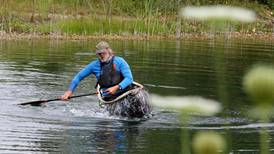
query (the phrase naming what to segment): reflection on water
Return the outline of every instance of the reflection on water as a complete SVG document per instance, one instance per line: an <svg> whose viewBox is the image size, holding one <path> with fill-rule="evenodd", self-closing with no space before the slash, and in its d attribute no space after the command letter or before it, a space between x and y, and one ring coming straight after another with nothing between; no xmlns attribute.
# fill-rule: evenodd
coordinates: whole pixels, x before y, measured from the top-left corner
<svg viewBox="0 0 274 154"><path fill-rule="evenodd" d="M263 124L247 117L246 112L250 106L250 102L242 91L242 76L251 65L258 62L274 62L274 48L272 42L254 42L237 40L228 42L216 41L112 41L111 43L116 54L123 57L128 61L132 68L135 80L144 84L149 93L154 93L160 95L176 95L180 96L191 95L198 95L217 100L223 103L224 111L218 115L211 117L201 117L197 115L192 116L189 126L182 126L179 120L177 112L170 110L154 108L152 118L145 120L134 120L120 119L116 117L109 117L100 110L96 96L91 96L74 99L67 103L57 101L48 103L43 107L19 106L15 104L33 100L59 97L66 89L73 75L97 56L92 52L97 41L76 42L70 41L0 41L0 101L1 105L0 112L0 153L140 153L180 153L181 149L180 131L182 127L186 127L192 135L201 130L213 130L225 135L228 143L228 151L232 153L258 153L259 145L258 141L260 128L268 128L270 136L270 148L274 149L272 142L274 126L272 122ZM82 82L75 94L95 92L94 86L96 79L92 76Z"/></svg>

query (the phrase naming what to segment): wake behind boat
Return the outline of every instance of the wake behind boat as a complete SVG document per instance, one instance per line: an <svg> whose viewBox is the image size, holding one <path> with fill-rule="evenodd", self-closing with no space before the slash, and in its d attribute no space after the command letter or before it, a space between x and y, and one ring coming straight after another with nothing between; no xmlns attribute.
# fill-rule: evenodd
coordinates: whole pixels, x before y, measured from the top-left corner
<svg viewBox="0 0 274 154"><path fill-rule="evenodd" d="M136 82L132 82L132 88L119 96L112 100L105 100L100 91L100 85L97 86L97 95L99 99L99 102L100 106L104 108L105 112L106 112L111 116L116 116L132 118L141 118L149 116L151 112L152 108L149 104L149 96L148 92L144 89L143 85L140 84Z"/></svg>

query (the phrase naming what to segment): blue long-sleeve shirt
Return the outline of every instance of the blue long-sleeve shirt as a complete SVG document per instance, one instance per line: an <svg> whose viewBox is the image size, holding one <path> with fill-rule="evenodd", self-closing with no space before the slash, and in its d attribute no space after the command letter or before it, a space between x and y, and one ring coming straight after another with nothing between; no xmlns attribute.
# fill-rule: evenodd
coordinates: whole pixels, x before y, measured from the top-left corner
<svg viewBox="0 0 274 154"><path fill-rule="evenodd" d="M69 90L73 92L76 88L80 82L82 80L86 77L90 75L90 74L94 74L96 76L97 80L99 80L101 71L101 64L99 59L98 59L96 60L95 60L90 63L75 76L72 81L69 87ZM119 84L119 85L121 89L122 90L126 88L128 86L133 82L133 78L131 70L127 62L121 57L115 56L113 61L116 66L116 71L121 72L124 78Z"/></svg>

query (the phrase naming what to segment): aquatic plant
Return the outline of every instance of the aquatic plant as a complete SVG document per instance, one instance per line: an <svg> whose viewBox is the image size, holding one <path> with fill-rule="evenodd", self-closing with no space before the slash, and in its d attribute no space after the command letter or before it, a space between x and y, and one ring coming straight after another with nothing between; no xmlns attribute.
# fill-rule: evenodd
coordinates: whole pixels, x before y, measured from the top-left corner
<svg viewBox="0 0 274 154"><path fill-rule="evenodd" d="M217 154L225 150L226 146L226 144L224 139L222 136L215 132L199 132L194 136L192 144L194 152L197 154Z"/></svg>
<svg viewBox="0 0 274 154"><path fill-rule="evenodd" d="M221 110L221 104L216 101L198 96L187 96L183 97L173 96L166 97L155 95L150 95L152 105L164 108L172 109L180 111L181 117L181 122L183 126L187 125L189 121L190 114L196 113L196 114L208 116L213 115L217 113ZM190 146L189 138L189 134L187 128L182 127L182 135L181 133L182 141L182 153L190 153L189 144Z"/></svg>
<svg viewBox="0 0 274 154"><path fill-rule="evenodd" d="M272 111L273 111L274 95L274 67L270 65L257 65L253 67L252 67L243 78L243 87L245 91L252 99L255 104L255 106L250 110L249 115L254 118L261 120L261 122L267 123L273 114ZM269 152L269 137L268 132L266 128L262 128L260 132L260 139L261 153L264 154L268 154Z"/></svg>
<svg viewBox="0 0 274 154"><path fill-rule="evenodd" d="M201 6L197 7L189 6L185 7L180 10L180 15L184 18L190 20L199 21L203 22L203 24L209 25L209 29L211 30L211 34L213 31L214 33L218 31L223 32L225 31L223 30L230 31L231 27L235 25L239 25L240 22L247 23L254 22L256 19L256 15L254 11L243 8L237 7L233 7L222 5L217 5L215 6Z"/></svg>
<svg viewBox="0 0 274 154"><path fill-rule="evenodd" d="M198 96L186 96L182 97L174 96L164 97L156 95L151 95L151 102L156 106L178 110L183 113L197 113L202 115L206 115L208 116L213 115L217 113L221 110L221 104L214 100L208 99Z"/></svg>
<svg viewBox="0 0 274 154"><path fill-rule="evenodd" d="M272 105L272 104L274 101L274 68L273 66L261 65L257 65L252 68L249 71L244 77L243 80L243 87L246 92L253 100L258 106L265 105Z"/></svg>
<svg viewBox="0 0 274 154"><path fill-rule="evenodd" d="M237 20L243 22L253 22L256 20L256 16L255 12L252 11L247 9L237 7L221 6L209 6L193 7L187 6L189 7L182 8L180 13L181 15L182 16L188 19L205 20L212 20L210 19L217 20L230 20L232 21Z"/></svg>
<svg viewBox="0 0 274 154"><path fill-rule="evenodd" d="M252 108L250 112L250 116L261 119L262 121L267 122L272 115L273 117L272 109L273 111L274 95L274 77L273 79L274 73L274 67L269 65L255 65L249 70L243 78L243 88L245 91L250 97L254 103L255 104L254 108Z"/></svg>

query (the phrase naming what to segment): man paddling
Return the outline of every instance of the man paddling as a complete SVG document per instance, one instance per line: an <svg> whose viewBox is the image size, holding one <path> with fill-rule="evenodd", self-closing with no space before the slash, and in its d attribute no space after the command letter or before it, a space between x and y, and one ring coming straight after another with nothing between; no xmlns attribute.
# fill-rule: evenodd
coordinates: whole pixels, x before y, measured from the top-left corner
<svg viewBox="0 0 274 154"><path fill-rule="evenodd" d="M97 88L99 92L98 97L99 97L99 101L105 103L105 110L111 115L127 117L132 118L142 118L147 115L149 115L151 111L151 107L148 103L148 94L143 88L143 86L133 81L132 73L130 67L126 61L122 57L114 56L113 52L110 46L107 42L101 41L96 46L96 54L98 57L98 59L93 61L89 64L74 77L68 89L61 97L62 100L68 100L72 96L74 91L82 79L92 74L96 76L97 82Z"/></svg>
<svg viewBox="0 0 274 154"><path fill-rule="evenodd" d="M100 41L96 46L96 54L98 58L98 59L93 61L90 63L74 77L69 87L69 88L61 97L62 100L68 100L73 94L73 93L80 82L82 80L88 76L92 74L95 75L99 85L101 86L102 95L104 96L104 99L109 100L114 99L116 95L117 96L124 91L132 84L133 80L132 73L129 65L128 64L122 57L114 56L113 52L110 46L107 42L103 41Z"/></svg>

